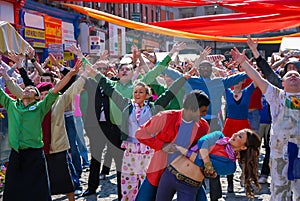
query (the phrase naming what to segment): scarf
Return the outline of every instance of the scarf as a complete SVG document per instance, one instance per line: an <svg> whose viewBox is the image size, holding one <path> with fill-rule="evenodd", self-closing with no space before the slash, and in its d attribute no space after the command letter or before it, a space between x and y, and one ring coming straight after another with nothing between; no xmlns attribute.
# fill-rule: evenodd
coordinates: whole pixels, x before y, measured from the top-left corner
<svg viewBox="0 0 300 201"><path fill-rule="evenodd" d="M234 150L229 143L228 144L229 138L227 137L223 137L225 138L222 138L216 141L216 144L221 145L225 145L225 151L227 154L230 160L232 160L234 162L236 161L236 157L237 155Z"/></svg>

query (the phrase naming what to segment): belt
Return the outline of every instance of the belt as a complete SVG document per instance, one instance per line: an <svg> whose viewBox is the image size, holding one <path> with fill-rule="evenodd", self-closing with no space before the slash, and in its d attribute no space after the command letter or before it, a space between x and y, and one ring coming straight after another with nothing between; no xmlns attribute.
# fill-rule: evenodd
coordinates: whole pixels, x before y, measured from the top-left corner
<svg viewBox="0 0 300 201"><path fill-rule="evenodd" d="M196 187L200 187L202 184L202 182L200 181L196 181L178 172L172 165L168 165L167 168L167 170L171 173L176 176L177 180L182 181L192 186Z"/></svg>

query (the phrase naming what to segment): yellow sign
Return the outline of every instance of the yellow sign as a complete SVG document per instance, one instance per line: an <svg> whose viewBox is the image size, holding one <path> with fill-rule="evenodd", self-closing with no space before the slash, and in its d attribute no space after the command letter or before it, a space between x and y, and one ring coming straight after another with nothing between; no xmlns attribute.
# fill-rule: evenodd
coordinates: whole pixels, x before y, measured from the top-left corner
<svg viewBox="0 0 300 201"><path fill-rule="evenodd" d="M74 54L70 52L64 52L64 59L65 61L74 60Z"/></svg>
<svg viewBox="0 0 300 201"><path fill-rule="evenodd" d="M30 38L45 40L45 31L31 28L25 28L25 37Z"/></svg>
<svg viewBox="0 0 300 201"><path fill-rule="evenodd" d="M33 47L41 48L45 48L45 43L35 42L33 42L32 46L33 44Z"/></svg>

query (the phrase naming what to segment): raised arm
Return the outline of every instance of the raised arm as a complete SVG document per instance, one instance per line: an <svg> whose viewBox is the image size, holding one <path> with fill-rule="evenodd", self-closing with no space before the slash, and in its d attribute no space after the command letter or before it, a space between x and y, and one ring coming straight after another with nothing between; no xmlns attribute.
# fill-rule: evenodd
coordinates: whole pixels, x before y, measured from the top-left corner
<svg viewBox="0 0 300 201"><path fill-rule="evenodd" d="M111 80L107 79L101 72L97 70L97 64L95 64L91 66L90 65L86 65L86 72L87 76L92 78L92 79L96 80L103 89L105 94L110 97L111 97L114 102L120 110L123 110L128 104L130 99L124 97L116 90L115 89Z"/></svg>
<svg viewBox="0 0 300 201"><path fill-rule="evenodd" d="M168 55L168 56L165 57L163 61L158 64L151 70L145 74L141 80L143 82L147 84L151 84L156 78L157 77L167 68L169 63L171 60L172 55L177 52L186 48L186 44L184 43L180 43L178 44L174 44ZM176 77L174 80L177 79Z"/></svg>
<svg viewBox="0 0 300 201"><path fill-rule="evenodd" d="M8 75L5 68L0 65L0 76L2 76L2 77L5 81L6 85L11 93L17 97L17 98L21 98L22 96L23 91L21 87L13 82Z"/></svg>
<svg viewBox="0 0 300 201"><path fill-rule="evenodd" d="M185 74L184 75L184 76L179 78L173 82L173 83L164 93L160 95L156 101L155 102L154 101L155 105L159 105L163 108L165 108L169 103L176 95L179 92L186 82L186 80L190 78L194 73L197 70L194 68L193 67L190 71Z"/></svg>
<svg viewBox="0 0 300 201"><path fill-rule="evenodd" d="M9 58L10 59L16 63L16 66L19 71L20 74L23 80L23 82L25 85L26 86L34 86L34 83L33 82L29 77L26 70L25 69L22 64L23 64L23 62L25 58L22 54L17 55L13 52L12 52L8 54Z"/></svg>
<svg viewBox="0 0 300 201"><path fill-rule="evenodd" d="M258 43L258 41L254 42L250 35L249 37L248 35L247 43L252 52L257 63L258 68L262 71L263 74L270 83L280 88L282 88L282 82L280 77L274 71L270 66L266 60L262 57L257 49Z"/></svg>
<svg viewBox="0 0 300 201"><path fill-rule="evenodd" d="M186 148L179 146L177 146L178 151L179 151L197 165L202 168L204 168L204 174L208 177L215 177L216 173L220 175L229 175L234 173L236 169L236 167L235 162L233 162L229 159L225 157L222 157L214 155L209 153L210 149L215 145L217 140L224 137L223 133L220 131L215 131L202 137L198 140L198 146L199 150L198 153L192 151L195 151L193 150L187 150Z"/></svg>
<svg viewBox="0 0 300 201"><path fill-rule="evenodd" d="M247 61L245 54L245 49L241 54L237 48L235 48L231 50L231 54L234 60L236 60L242 67L249 77L253 80L257 87L258 86L264 95L265 91L266 92L268 86L268 82L263 78L261 76L258 71L255 70L253 66L250 65Z"/></svg>
<svg viewBox="0 0 300 201"><path fill-rule="evenodd" d="M38 70L39 74L39 75L43 75L43 73L46 73L46 70L42 68L42 66L36 61L35 56L35 52L34 47L33 49L30 45L27 50L27 53L28 57L31 61L35 68Z"/></svg>
<svg viewBox="0 0 300 201"><path fill-rule="evenodd" d="M75 65L74 68L71 69L68 74L63 77L63 79L58 82L53 89L52 92L54 94L58 93L61 89L63 89L68 82L69 82L72 77L78 73L79 69L82 65L82 61L80 60L78 60Z"/></svg>

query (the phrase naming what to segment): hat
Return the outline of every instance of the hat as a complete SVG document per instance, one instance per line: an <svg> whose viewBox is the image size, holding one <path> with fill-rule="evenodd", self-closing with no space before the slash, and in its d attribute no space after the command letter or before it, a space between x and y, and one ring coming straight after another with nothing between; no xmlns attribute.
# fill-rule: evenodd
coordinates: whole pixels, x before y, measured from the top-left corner
<svg viewBox="0 0 300 201"><path fill-rule="evenodd" d="M204 65L212 67L212 63L211 62L207 60L204 60L200 62L199 67L204 66Z"/></svg>
<svg viewBox="0 0 300 201"><path fill-rule="evenodd" d="M40 83L35 87L41 92L46 91L47 91L54 87L54 85L52 83L48 82L42 82Z"/></svg>
<svg viewBox="0 0 300 201"><path fill-rule="evenodd" d="M294 64L296 67L298 72L300 73L300 62L298 61L291 61L287 62L284 66L284 69L283 74L284 76L287 72L287 66L290 64Z"/></svg>

